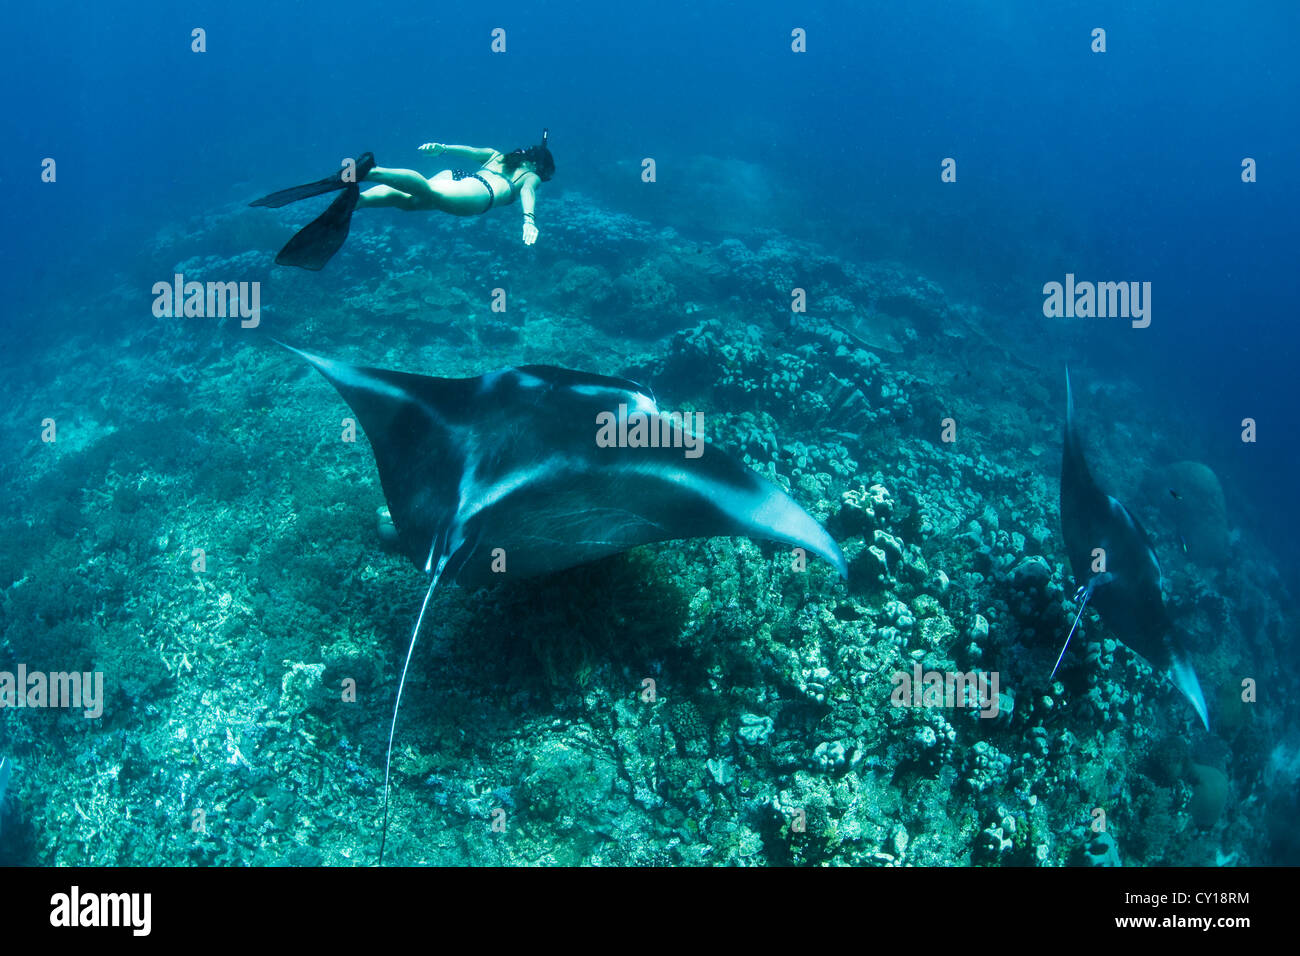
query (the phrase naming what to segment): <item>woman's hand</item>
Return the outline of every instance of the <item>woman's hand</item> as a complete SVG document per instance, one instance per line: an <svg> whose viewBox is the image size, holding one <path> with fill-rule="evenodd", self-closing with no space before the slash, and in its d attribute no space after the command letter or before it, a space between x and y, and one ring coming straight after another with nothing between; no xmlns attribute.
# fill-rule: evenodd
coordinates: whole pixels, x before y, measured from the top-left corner
<svg viewBox="0 0 1300 956"><path fill-rule="evenodd" d="M523 241L525 245L531 245L535 243L539 233L537 228L531 218L527 218L524 222L522 234Z"/></svg>
<svg viewBox="0 0 1300 956"><path fill-rule="evenodd" d="M421 152L428 153L434 155L440 154L446 150L446 146L440 143L430 142L422 145L417 149Z"/></svg>

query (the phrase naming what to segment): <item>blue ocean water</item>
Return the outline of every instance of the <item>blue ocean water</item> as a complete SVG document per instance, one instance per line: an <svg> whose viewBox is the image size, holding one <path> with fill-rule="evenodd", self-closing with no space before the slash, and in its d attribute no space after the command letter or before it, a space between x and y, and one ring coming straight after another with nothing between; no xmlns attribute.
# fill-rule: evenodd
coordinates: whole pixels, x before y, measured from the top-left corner
<svg viewBox="0 0 1300 956"><path fill-rule="evenodd" d="M14 160L3 173L10 219L22 224L6 245L4 292L12 322L74 276L86 283L123 261L167 216L233 200L277 179L272 170L315 169L322 155L349 155L368 143L383 156L427 140L530 143L544 124L553 129L564 183L626 192L625 205L636 210L663 201L601 177L617 159L705 154L747 158L779 182L793 209L783 227L813 230L865 255L898 257L963 286L1010 314L1035 319L1043 284L1064 273L1153 281L1159 318L1140 336L1098 321L1081 347L1155 386L1148 391L1203 422L1242 488L1275 529L1295 527L1296 450L1281 438L1291 403L1297 185L1286 164L1295 144L1297 72L1286 46L1300 15L1290 3L1251 3L1229 15L1210 1L1133 6L1125 3L843 4L721 4L631 15L603 2L494 4L489 10L434 11L417 5L377 17L326 4L141 4L124 13L72 2L12 10L1 77L16 96L0 120ZM1242 417L1254 417L1279 438L1243 449L1233 436ZM937 163L949 154L959 160L959 183L942 189ZM1108 51L1096 55L1078 38L1100 25L1108 31ZM1238 175L1243 156L1258 160L1260 181L1246 187ZM41 183L39 159L58 159L59 186ZM508 25L508 55L490 52L490 30ZM197 25L208 31L208 53L192 54L188 33ZM808 54L790 55L791 26L807 29Z"/></svg>
<svg viewBox="0 0 1300 956"><path fill-rule="evenodd" d="M1018 361L1016 371L982 357L967 369L963 402L1016 401L1028 376L1044 391L1021 398L1046 418L1057 415L1066 362L1120 396L1089 429L1110 461L1158 464L1178 456L1209 462L1223 487L1235 533L1278 571L1275 595L1289 616L1300 566L1300 451L1293 436L1300 207L1300 66L1292 52L1300 15L1295 3L1115 2L716 3L626 7L602 2L361 6L341 3L143 2L125 8L59 1L8 10L0 79L12 95L0 120L8 161L0 171L6 205L0 336L12 366L43 370L9 390L44 384L53 342L74 334L101 347L85 351L86 368L131 364L131 351L192 334L183 320L150 322L148 287L170 277L179 258L261 251L269 263L286 220L239 208L258 195L321 175L366 148L385 166L419 165L415 147L429 140L507 148L534 144L546 126L559 171L538 202L545 247L551 195L593 203L708 244L771 229L854 262L888 261L941 285L950 300L971 304ZM1151 282L1151 326L1139 330L1123 319L1044 317L1044 286L1069 274L1082 280ZM247 216L249 242L207 238L194 224L216 213ZM357 313L352 347L365 342L368 327L390 347L411 333L394 320ZM116 313L95 305L121 286L139 289L140 311ZM428 240L433 223L398 221L396 237ZM922 353L964 349L927 326ZM336 259L317 288L337 291L347 263ZM885 447L862 471L889 474L897 462ZM1176 439L1157 454L1142 441L1155 428ZM659 180L649 189L640 176L643 157L655 158ZM281 297L277 321L305 322ZM1242 442L1243 419L1256 420L1259 440ZM806 52L792 52L792 29L806 30ZM45 158L57 161L57 182L41 181ZM506 30L506 53L492 52L493 29ZM956 159L956 182L941 180L944 159ZM193 28L205 30L206 51L191 50ZM1244 159L1255 161L1258 181L1242 182ZM20 449L7 450L12 475L22 471ZM1055 480L1055 444L1040 469ZM702 157L728 164L713 180ZM155 255L159 233L171 230L167 253ZM1105 29L1106 51L1091 49L1097 27ZM1282 647L1274 661L1295 662L1294 648ZM1024 445L1057 439L1034 433Z"/></svg>

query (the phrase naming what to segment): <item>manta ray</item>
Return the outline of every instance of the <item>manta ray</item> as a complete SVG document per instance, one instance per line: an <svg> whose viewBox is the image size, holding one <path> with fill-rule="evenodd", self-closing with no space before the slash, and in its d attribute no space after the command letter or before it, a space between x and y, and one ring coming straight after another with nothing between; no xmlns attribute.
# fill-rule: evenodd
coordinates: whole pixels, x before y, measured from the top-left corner
<svg viewBox="0 0 1300 956"><path fill-rule="evenodd" d="M1102 490L1090 472L1076 428L1073 397L1066 369L1067 404L1060 492L1061 527L1071 568L1079 588L1075 598L1082 601L1052 674L1054 678L1084 611L1091 603L1119 640L1165 674L1186 697L1208 731L1207 710L1199 682L1185 652L1180 632L1172 623L1164 602L1163 577L1158 560L1144 528L1123 504Z"/></svg>
<svg viewBox="0 0 1300 956"><path fill-rule="evenodd" d="M721 449L696 442L692 458L680 444L606 440L638 434L637 427L665 419L648 389L628 380L544 365L511 367L470 378L443 378L347 364L285 346L317 368L351 407L371 444L400 550L431 579L412 633L394 704L386 762L380 863L386 838L392 748L398 710L417 636L434 590L443 580L470 587L493 583L505 576L530 576L560 571L646 543L711 536L747 536L784 542L824 558L847 580L848 564L833 538L787 494Z"/></svg>

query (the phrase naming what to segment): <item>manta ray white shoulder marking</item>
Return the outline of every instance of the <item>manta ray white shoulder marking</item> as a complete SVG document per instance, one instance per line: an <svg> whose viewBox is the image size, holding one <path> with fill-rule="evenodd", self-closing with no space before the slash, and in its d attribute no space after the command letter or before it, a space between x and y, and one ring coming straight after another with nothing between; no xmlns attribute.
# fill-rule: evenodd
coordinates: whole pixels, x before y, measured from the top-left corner
<svg viewBox="0 0 1300 956"><path fill-rule="evenodd" d="M657 416L661 413L654 399L638 392L631 393L634 402L629 403L629 413L642 413L652 416Z"/></svg>
<svg viewBox="0 0 1300 956"><path fill-rule="evenodd" d="M658 415L658 408L653 398L639 391L632 391L612 385L575 385L568 388L572 393L583 397L598 398L607 398L628 406L629 412L641 412L652 415Z"/></svg>
<svg viewBox="0 0 1300 956"><path fill-rule="evenodd" d="M487 394L495 390L500 383L507 380L511 380L520 387L532 389L541 387L545 384L542 379L514 367L510 367L486 373L481 376L478 390L480 394Z"/></svg>

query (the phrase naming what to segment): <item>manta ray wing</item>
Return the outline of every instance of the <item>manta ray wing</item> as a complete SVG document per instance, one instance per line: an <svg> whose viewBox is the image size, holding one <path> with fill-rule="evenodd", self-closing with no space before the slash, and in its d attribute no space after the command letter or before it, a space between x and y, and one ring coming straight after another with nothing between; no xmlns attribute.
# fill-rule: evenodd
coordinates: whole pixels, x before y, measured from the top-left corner
<svg viewBox="0 0 1300 956"><path fill-rule="evenodd" d="M658 406L646 390L627 380L538 365L504 369L475 378L447 379L355 366L298 351L331 382L353 410L373 447L382 484L402 550L424 571L469 587L493 582L493 558L503 554L510 576L528 576L558 571L646 543L700 537L745 535L785 542L823 557L847 578L847 566L840 548L818 523L784 492L720 449L703 443L699 457L688 457L683 447L602 446L597 440L599 415L638 414L658 418Z"/></svg>
<svg viewBox="0 0 1300 956"><path fill-rule="evenodd" d="M414 375L382 369L353 366L291 348L310 363L336 388L351 408L372 445L381 482L398 535L399 549L427 572L431 542L450 527L456 512L459 491L456 479L463 465L458 433L464 426L454 413L472 403L472 380L443 379Z"/></svg>

